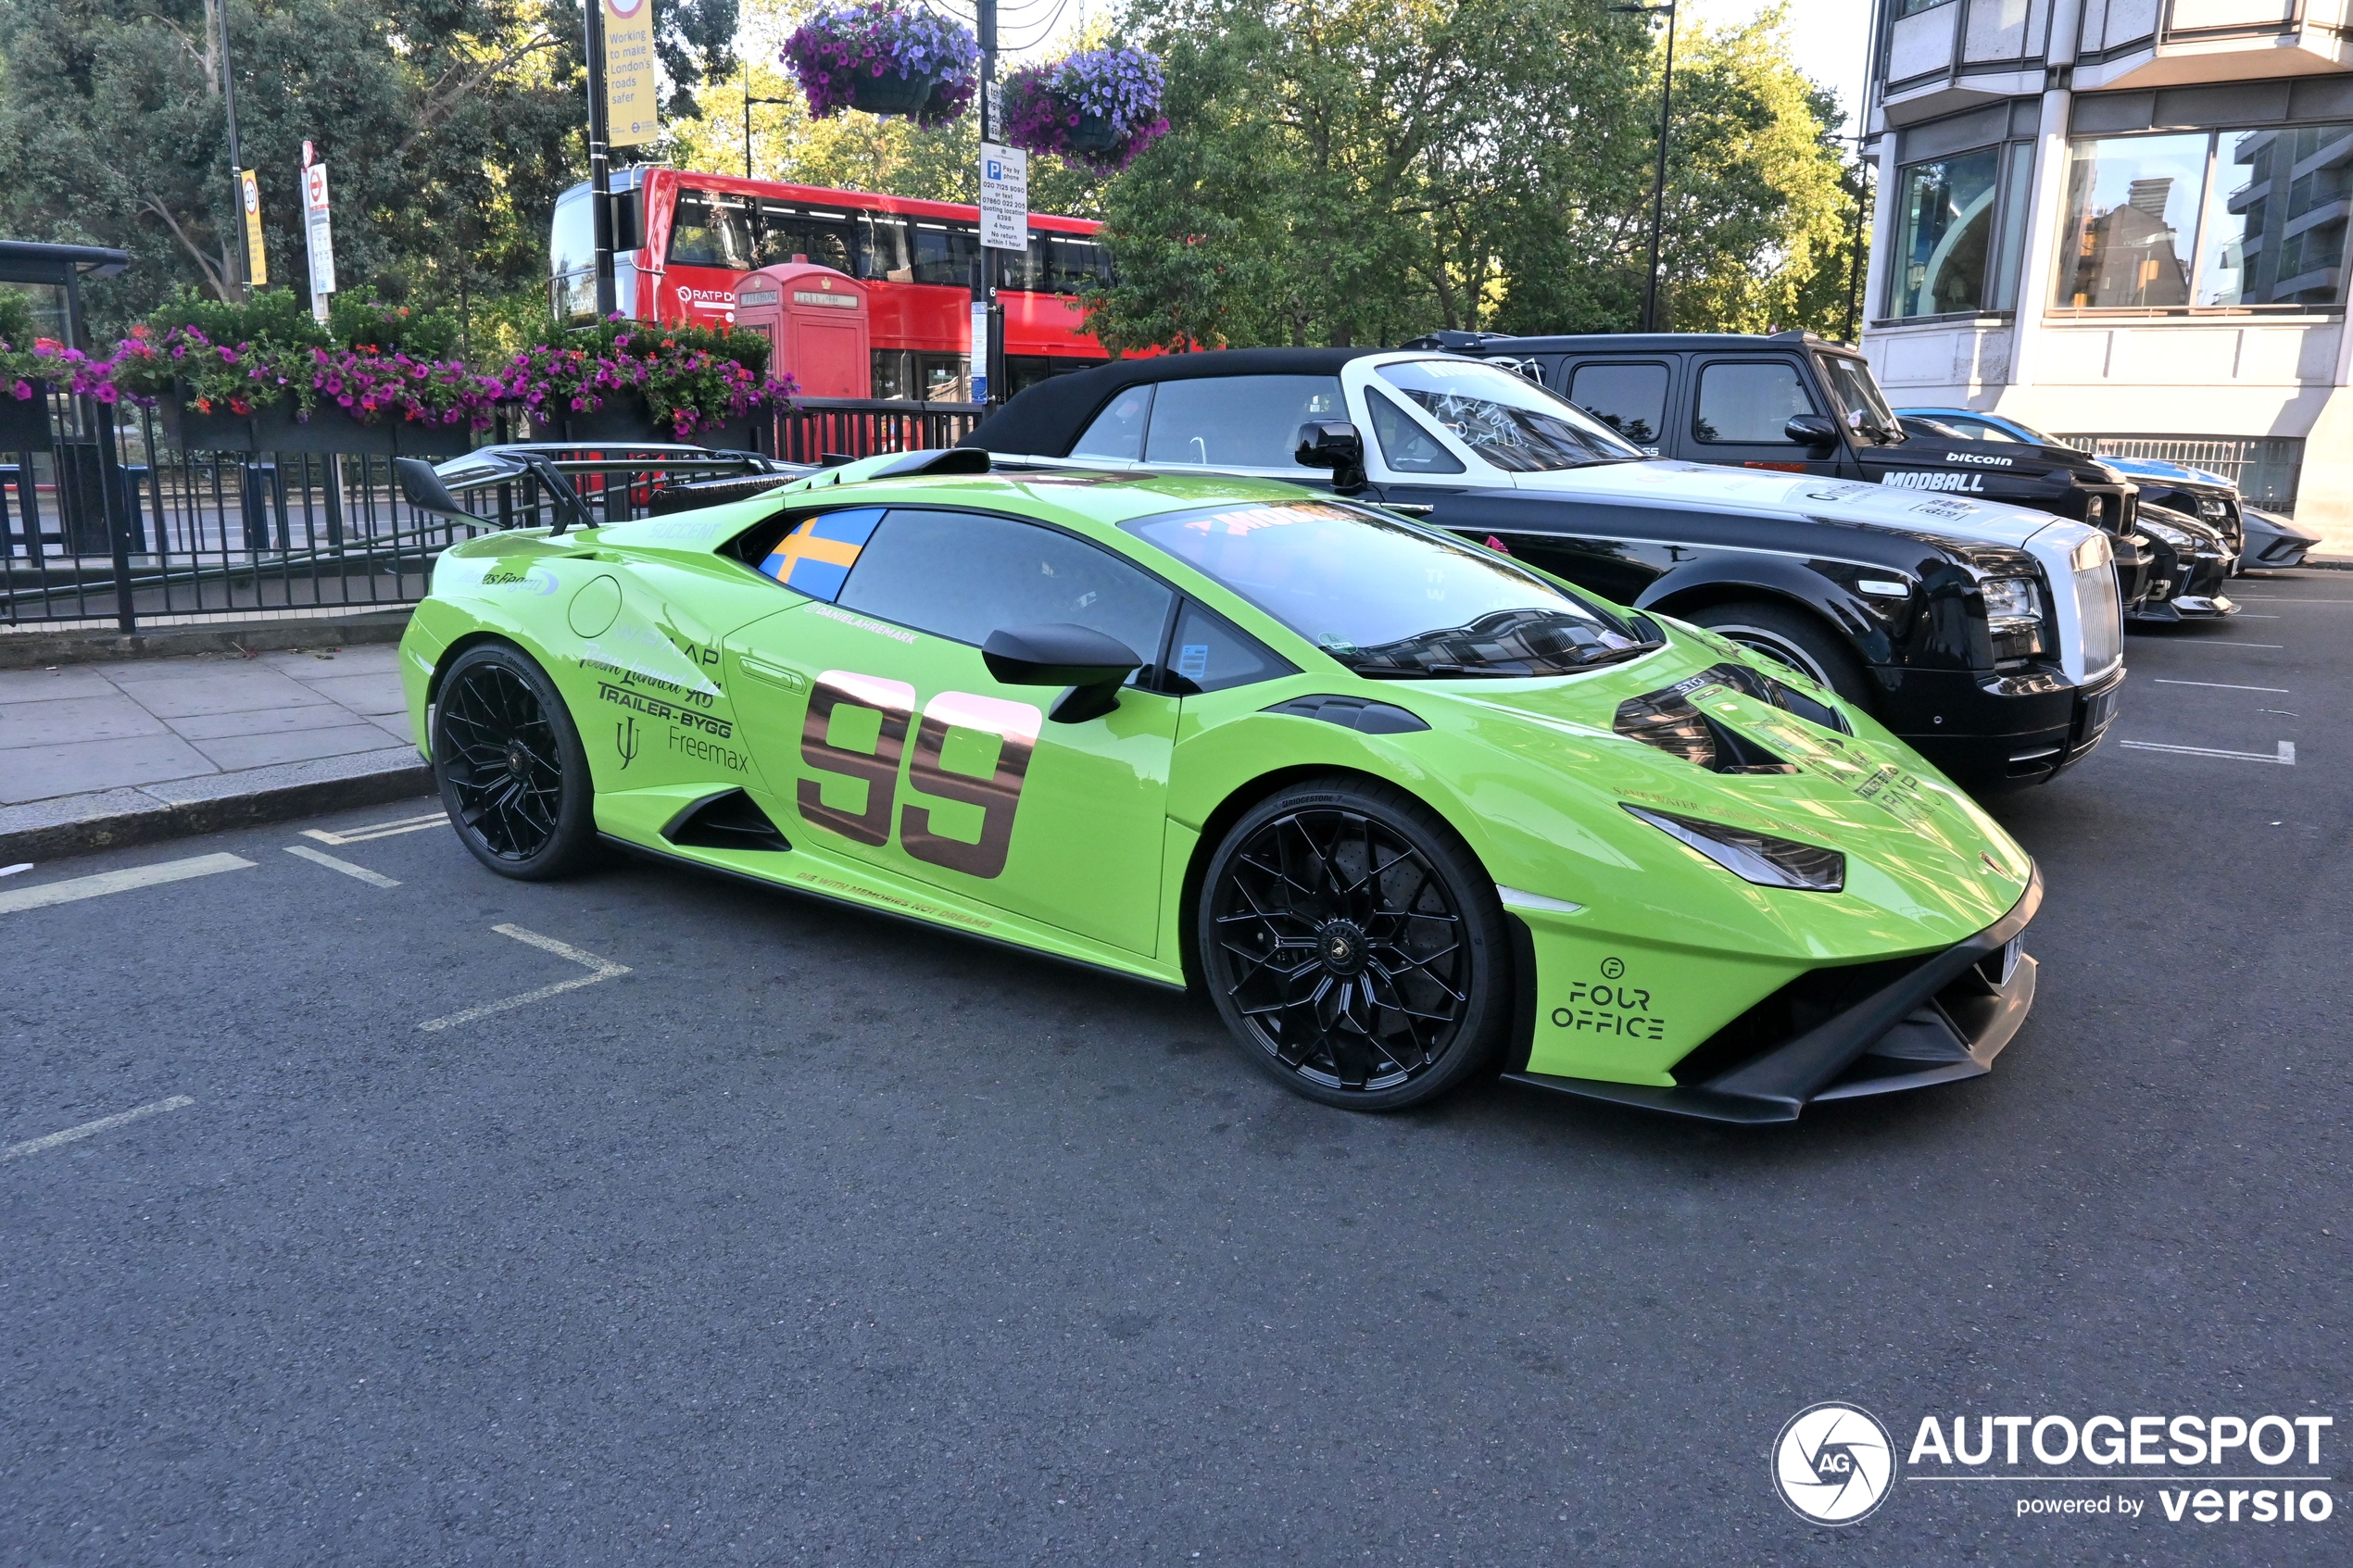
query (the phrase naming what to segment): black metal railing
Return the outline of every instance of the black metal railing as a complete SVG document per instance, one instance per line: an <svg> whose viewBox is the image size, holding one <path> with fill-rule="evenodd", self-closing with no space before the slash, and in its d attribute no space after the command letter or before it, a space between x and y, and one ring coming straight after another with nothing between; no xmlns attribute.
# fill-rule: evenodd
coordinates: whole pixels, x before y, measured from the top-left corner
<svg viewBox="0 0 2353 1568"><path fill-rule="evenodd" d="M348 613L414 604L425 595L437 554L482 529L415 508L398 492L389 457L378 452L234 452L175 446L154 412L49 394L44 419L20 406L0 423L0 626L141 625L205 618ZM812 399L754 427L754 441L766 455L809 464L956 444L986 415L982 405ZM542 497L527 481L499 488L483 512L503 527L537 521ZM597 481L591 501L601 521L645 514L648 484ZM484 441L527 439L531 432L503 418Z"/></svg>

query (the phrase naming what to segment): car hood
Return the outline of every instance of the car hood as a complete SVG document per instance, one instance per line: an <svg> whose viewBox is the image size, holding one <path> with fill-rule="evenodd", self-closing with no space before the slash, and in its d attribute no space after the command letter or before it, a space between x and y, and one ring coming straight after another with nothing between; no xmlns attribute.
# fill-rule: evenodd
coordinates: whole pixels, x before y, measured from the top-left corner
<svg viewBox="0 0 2353 1568"><path fill-rule="evenodd" d="M2040 539L2063 558L2095 531L2085 525L2022 507L1818 476L1654 459L1514 476L1516 489L1668 506L1692 506L1725 511L1831 519L1919 534L2024 547Z"/></svg>
<svg viewBox="0 0 2353 1568"><path fill-rule="evenodd" d="M2211 472L2163 460L2104 457L2100 460L2134 478L2157 478L2172 483L2210 485L2223 490L2234 490L2235 486L2230 480Z"/></svg>
<svg viewBox="0 0 2353 1568"><path fill-rule="evenodd" d="M1398 698L1493 759L1529 809L1498 814L1537 829L1551 856L1570 858L1560 884L1534 891L1561 897L1590 889L1607 901L1644 903L1691 931L1693 940L1755 942L1818 958L1949 945L1990 925L2021 897L2032 874L2031 859L1970 797L1873 721L1786 671L1764 670L1729 640L1670 621L1668 647L1636 661L1567 679L1395 684ZM1744 882L1620 807L1674 813L1841 851L1847 857L1846 889L1839 895L1765 887ZM1788 771L1722 773L1685 758L1659 732L1690 721L1710 722ZM1843 715L1854 733L1843 734L1755 694L1764 675Z"/></svg>

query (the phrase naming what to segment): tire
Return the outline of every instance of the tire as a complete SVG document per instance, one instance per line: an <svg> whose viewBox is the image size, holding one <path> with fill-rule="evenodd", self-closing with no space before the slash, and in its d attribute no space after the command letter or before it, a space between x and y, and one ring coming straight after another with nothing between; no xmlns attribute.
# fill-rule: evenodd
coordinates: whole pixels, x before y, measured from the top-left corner
<svg viewBox="0 0 2353 1568"><path fill-rule="evenodd" d="M1795 670L1866 712L1876 712L1872 687L1862 666L1839 633L1809 612L1764 601L1746 600L1709 606L1681 619L1715 632L1776 663Z"/></svg>
<svg viewBox="0 0 2353 1568"><path fill-rule="evenodd" d="M1494 885L1465 844L1435 813L1403 792L1371 781L1329 777L1284 788L1246 813L1226 834L1207 867L1197 913L1201 965L1217 1007L1250 1058L1284 1086L1323 1103L1363 1111L1390 1111L1428 1102L1490 1065L1512 1022L1512 949Z"/></svg>
<svg viewBox="0 0 2353 1568"><path fill-rule="evenodd" d="M598 842L593 817L593 783L578 731L553 684L533 659L510 644L486 643L469 648L449 667L439 684L433 725L433 770L447 810L461 842L484 866L503 876L528 881L550 880L576 872L593 858Z"/></svg>

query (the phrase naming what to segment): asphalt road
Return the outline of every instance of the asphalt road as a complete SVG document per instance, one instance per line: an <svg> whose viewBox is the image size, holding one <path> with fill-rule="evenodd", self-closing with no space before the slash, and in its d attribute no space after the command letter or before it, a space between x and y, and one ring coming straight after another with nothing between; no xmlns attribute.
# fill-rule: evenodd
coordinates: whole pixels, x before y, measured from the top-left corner
<svg viewBox="0 0 2353 1568"><path fill-rule="evenodd" d="M760 1563L2343 1562L2352 1560L2347 1049L2353 574L2243 580L2248 615L2224 626L2132 639L2125 712L2103 751L2064 781L1997 807L2045 869L2038 1008L1991 1077L1740 1133L1484 1085L1422 1114L1361 1119L1287 1096L1237 1057L1207 1005L888 922L635 862L545 887L492 878L439 826L335 846L304 834L414 815L427 803L36 866L0 892L224 852L246 866L0 917L0 1562ZM1806 1524L1778 1499L1768 1458L1793 1413L1827 1399L1859 1402L1909 1446L1923 1415L2325 1415L2325 1523L2169 1523L2149 1482L2045 1481L2031 1463L1969 1485L1911 1464L1870 1519L1838 1530ZM2024 1499L2137 1497L2143 1515L2018 1516ZM163 1106L70 1142L24 1147L104 1116ZM300 845L398 883L387 888L284 851ZM468 1010L569 980L584 984L493 1013Z"/></svg>

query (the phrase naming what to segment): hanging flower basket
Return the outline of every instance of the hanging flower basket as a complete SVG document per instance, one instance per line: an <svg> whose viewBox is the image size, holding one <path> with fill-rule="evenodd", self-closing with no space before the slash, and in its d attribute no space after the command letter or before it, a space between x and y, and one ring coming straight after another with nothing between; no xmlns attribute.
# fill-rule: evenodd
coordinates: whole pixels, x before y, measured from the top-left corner
<svg viewBox="0 0 2353 1568"><path fill-rule="evenodd" d="M926 8L906 8L884 0L819 10L791 36L779 57L797 73L815 119L830 118L848 107L880 115L907 115L926 127L947 125L963 115L977 88L978 44L971 31Z"/></svg>
<svg viewBox="0 0 2353 1568"><path fill-rule="evenodd" d="M1128 47L1079 52L1057 61L1020 68L1008 78L1003 91L1008 142L1030 152L1062 156L1102 175L1119 172L1170 129L1160 110L1165 83L1157 56Z"/></svg>
<svg viewBox="0 0 2353 1568"><path fill-rule="evenodd" d="M49 383L44 381L23 381L0 383L0 454L44 450L50 445Z"/></svg>

